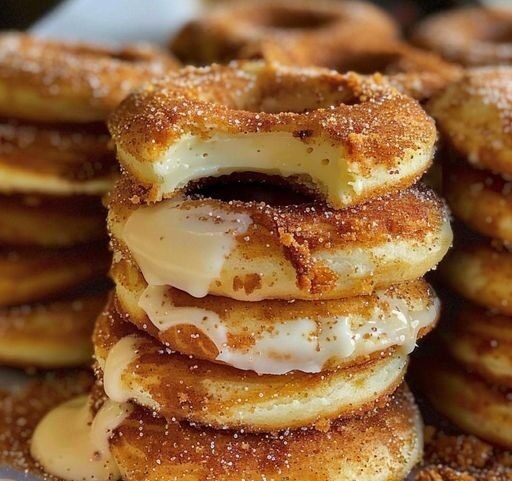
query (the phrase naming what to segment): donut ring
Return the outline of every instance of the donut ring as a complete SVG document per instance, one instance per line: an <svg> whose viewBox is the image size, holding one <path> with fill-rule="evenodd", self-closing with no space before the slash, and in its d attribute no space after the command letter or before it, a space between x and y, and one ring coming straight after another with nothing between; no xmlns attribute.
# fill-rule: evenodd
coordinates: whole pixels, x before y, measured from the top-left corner
<svg viewBox="0 0 512 481"><path fill-rule="evenodd" d="M103 242L81 246L53 249L30 247L20 247L16 248L6 247L0 248L0 306L9 306L40 301L50 298L94 280L102 278L107 271L110 261L110 256Z"/></svg>
<svg viewBox="0 0 512 481"><path fill-rule="evenodd" d="M130 91L156 76L161 75L176 67L176 63L164 53L144 45L132 45L117 49L79 43L70 43L44 39L20 33L5 33L0 36L0 116L46 122L63 122L78 123L104 121L108 115Z"/></svg>
<svg viewBox="0 0 512 481"><path fill-rule="evenodd" d="M511 43L512 19L512 8L466 7L445 12L429 17L418 26L413 36L413 41L423 47L437 52L448 59L466 66L474 66L508 64L512 63L512 47Z"/></svg>
<svg viewBox="0 0 512 481"><path fill-rule="evenodd" d="M451 244L452 236L447 210L431 190L414 188L349 209L334 210L321 203L272 206L264 202L225 201L212 198L192 198L164 201L152 206L137 206L124 199L133 199L128 186L121 181L110 198L108 222L115 252L114 264L124 259L133 262L133 268L140 268L149 284L170 285L197 297L212 294L242 301L260 301L264 299L334 299L372 293L376 289L420 277L440 261ZM194 267L192 260L197 252L202 252L201 265ZM168 242L176 254L169 258ZM179 254L175 247L179 245L184 250Z"/></svg>
<svg viewBox="0 0 512 481"><path fill-rule="evenodd" d="M87 365L91 364L92 354L92 348L91 337L95 320L105 304L107 297L105 291L94 294L84 294L52 302L3 308L0 309L0 364L25 368L40 368L49 369Z"/></svg>
<svg viewBox="0 0 512 481"><path fill-rule="evenodd" d="M168 420L185 420L218 429L242 429L249 432L271 432L308 426L328 420L360 414L383 405L403 380L408 360L406 356L395 354L383 356L365 364L323 373L312 374L296 372L278 376L259 375L251 371L243 371L219 364L203 361L173 353L159 342L120 319L114 309L108 308L98 319L93 340L99 370L97 377L102 379L106 394L112 400L118 402L132 401L136 404L149 408Z"/></svg>
<svg viewBox="0 0 512 481"><path fill-rule="evenodd" d="M419 358L417 364L413 366L413 371L428 399L439 413L445 416L452 422L463 430L490 442L508 448L512 448L512 406L506 390L501 390L495 386L489 385L473 374L469 373L458 366L447 356L432 355Z"/></svg>
<svg viewBox="0 0 512 481"><path fill-rule="evenodd" d="M421 417L411 394L405 387L395 394L387 405L377 412L364 417L357 417L332 423L327 431L311 430L287 431L276 435L240 433L217 431L181 423L169 423L140 408L135 409L127 420L123 422L110 442L112 453L125 479L129 481L147 481L149 475L153 480L173 479L229 481L239 481L241 472L247 480L266 479L276 481L338 481L352 479L360 481L392 481L405 479L416 463L420 460L423 442Z"/></svg>
<svg viewBox="0 0 512 481"><path fill-rule="evenodd" d="M437 135L433 122L415 101L398 93L378 76L366 78L353 74L341 75L332 71L294 68L260 62L248 62L199 69L189 68L165 80L153 84L128 97L110 118L109 126L116 145L119 160L137 183L148 188L145 199L155 201L174 196L192 182L234 173L246 172L281 176L290 182L313 191L337 208L347 206L412 185L430 165Z"/></svg>
<svg viewBox="0 0 512 481"><path fill-rule="evenodd" d="M288 45L265 43L260 49L264 59L287 65L304 66L315 66L327 68L343 73L351 71L364 75L380 73L386 76L391 85L401 92L421 101L425 101L444 88L449 83L459 78L462 74L462 69L455 65L447 62L435 54L412 47L402 42L396 41L383 42L379 37L379 42L371 41L366 41L349 44L341 44L331 39L326 41L321 49L312 45L306 45L298 52L289 50Z"/></svg>
<svg viewBox="0 0 512 481"><path fill-rule="evenodd" d="M512 388L512 318L492 313L469 303L463 303L441 333L446 351L470 372L475 372L488 382Z"/></svg>
<svg viewBox="0 0 512 481"><path fill-rule="evenodd" d="M506 242L512 242L512 182L504 180L501 176L494 175L486 171L473 168L462 162L445 162L443 166L443 192L452 211L458 218L472 229L486 236Z"/></svg>
<svg viewBox="0 0 512 481"><path fill-rule="evenodd" d="M0 245L54 247L71 246L106 239L105 221L106 213L99 198L86 196L54 197L24 194L12 195L0 195Z"/></svg>
<svg viewBox="0 0 512 481"><path fill-rule="evenodd" d="M512 253L505 249L498 250L485 243L468 246L458 247L451 252L439 266L442 277L449 287L465 298L476 304L496 311L506 315L512 315L512 266Z"/></svg>
<svg viewBox="0 0 512 481"><path fill-rule="evenodd" d="M116 309L126 321L131 322L139 329L145 331L174 351L211 362L218 362L243 370L252 370L260 374L282 375L292 371L317 372L361 364L389 350L396 349L408 355L416 345L416 341L434 327L440 311L439 302L430 286L423 280L413 281L379 291L370 296L360 296L340 300L311 302L305 301L278 301L244 302L213 296L197 299L179 290L162 286L148 286L145 290L142 274L125 262L114 264L111 274L116 285Z"/></svg>
<svg viewBox="0 0 512 481"><path fill-rule="evenodd" d="M103 126L82 126L29 124L11 120L0 120L0 193L37 193L57 195L86 194L101 195L111 188L118 169L113 150L109 137Z"/></svg>
<svg viewBox="0 0 512 481"><path fill-rule="evenodd" d="M512 97L512 67L489 67L471 70L459 81L449 86L443 93L431 100L428 106L429 113L436 119L438 127L450 146L455 150L456 154L466 159L475 167L487 169L499 174L512 175L512 138L511 134L512 106L508 100Z"/></svg>
<svg viewBox="0 0 512 481"><path fill-rule="evenodd" d="M398 26L384 11L367 2L345 1L340 4L334 4L324 1L313 2L301 0L290 2L283 0L243 2L213 9L208 12L199 19L186 24L170 42L170 49L186 64L207 65L213 63L225 63L239 58L254 58L254 52L262 43L283 44L295 51L299 51L306 45L317 46L327 39L335 39L340 43L353 42L355 37L362 41L361 33L366 31L383 40L397 37L399 33Z"/></svg>

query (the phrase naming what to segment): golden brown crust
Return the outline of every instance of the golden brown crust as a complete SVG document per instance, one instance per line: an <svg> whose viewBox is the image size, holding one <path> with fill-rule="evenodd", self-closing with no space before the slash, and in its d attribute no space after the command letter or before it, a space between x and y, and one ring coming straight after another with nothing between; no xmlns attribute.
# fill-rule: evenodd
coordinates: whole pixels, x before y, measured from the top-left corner
<svg viewBox="0 0 512 481"><path fill-rule="evenodd" d="M424 21L416 29L413 35L413 41L423 47L437 52L449 60L468 66L507 64L512 63L512 48L510 44L510 33L512 26L512 9L504 7L465 7L434 15Z"/></svg>
<svg viewBox="0 0 512 481"><path fill-rule="evenodd" d="M81 246L55 249L31 247L20 247L16 248L4 247L0 248L0 306L13 305L34 302L54 297L72 289L94 280L103 278L109 266L111 257L104 243L100 242Z"/></svg>
<svg viewBox="0 0 512 481"><path fill-rule="evenodd" d="M128 97L112 115L109 126L123 166L141 184L146 183L140 170L153 168L164 158L170 148L189 135L204 141L214 136L281 133L312 146L318 144L339 148L339 155L345 156L348 171L362 180L371 180L372 188L354 196L353 202L361 202L368 198L407 187L421 175L430 160L436 138L436 131L433 122L413 99L400 94L380 76L362 77L352 73L344 75L323 69L301 69L260 62L241 62L224 66L214 65L203 69L187 68ZM159 191L166 188L152 181L147 198L152 201L177 193ZM379 191L379 182L371 177L377 168L387 172L396 171L397 175L385 181ZM422 164L403 175L404 166L410 161Z"/></svg>
<svg viewBox="0 0 512 481"><path fill-rule="evenodd" d="M325 431L311 430L288 431L275 435L225 432L190 426L184 423L168 423L150 413L137 408L120 427L111 442L113 453L126 481L158 481L185 478L191 481L238 481L242 472L245 480L270 479L276 481L339 481L348 479L394 481L403 480L421 455L422 434L420 417L411 395L407 389L402 388L381 410L363 417L334 422Z"/></svg>
<svg viewBox="0 0 512 481"><path fill-rule="evenodd" d="M0 192L34 192L60 194L84 193L101 195L110 188L118 169L112 145L105 127L99 124L79 126L57 124L49 125L21 122L10 119L0 119Z"/></svg>
<svg viewBox="0 0 512 481"><path fill-rule="evenodd" d="M369 32L383 40L397 37L399 33L397 25L384 11L366 2L345 1L337 4L320 0L315 2L302 0L290 2L284 0L274 1L258 1L242 2L212 9L200 18L185 25L171 41L171 50L186 63L204 65L216 62L222 63L241 58L260 58L262 54L262 43L283 46L290 51L299 52L306 47L318 47L327 41L341 45L354 42L354 38L364 42L364 32Z"/></svg>
<svg viewBox="0 0 512 481"><path fill-rule="evenodd" d="M15 246L33 246L52 247L69 246L92 242L107 238L105 223L106 212L99 198L87 196L80 196L60 197L25 194L7 195L0 194L0 244Z"/></svg>
<svg viewBox="0 0 512 481"><path fill-rule="evenodd" d="M104 121L107 116L128 93L153 77L161 75L176 67L176 62L164 53L143 45L133 45L116 49L80 43L69 43L53 40L48 40L20 33L5 33L0 36L0 116L48 122L81 122Z"/></svg>
<svg viewBox="0 0 512 481"><path fill-rule="evenodd" d="M93 338L96 358L100 366L97 376L103 378L103 370L109 353L118 342L131 336L135 344L136 356L120 373L120 383L130 394L135 403L156 410L168 420L186 420L219 429L242 429L248 432L270 432L325 423L333 419L352 416L366 412L378 406L382 406L402 381L407 362L406 357L384 351L381 357L364 364L322 373L305 373L296 371L283 375L259 375L252 371L243 371L224 365L212 363L177 354L137 329L132 324L122 321L113 306L109 306L98 319ZM111 378L104 378L107 395Z"/></svg>
<svg viewBox="0 0 512 481"><path fill-rule="evenodd" d="M459 81L447 87L447 89L432 99L428 106L429 113L435 118L440 132L455 152L476 167L490 170L496 173L507 175L512 174L512 96L512 67L486 67L468 71Z"/></svg>
<svg viewBox="0 0 512 481"><path fill-rule="evenodd" d="M512 182L504 179L500 176L481 169L476 169L463 162L443 162L443 192L454 215L476 232L504 242L512 242Z"/></svg>
<svg viewBox="0 0 512 481"><path fill-rule="evenodd" d="M93 351L91 339L95 320L106 303L107 293L103 290L97 293L86 293L65 298L52 302L0 308L0 364L26 368L57 368L78 366L91 364Z"/></svg>
<svg viewBox="0 0 512 481"><path fill-rule="evenodd" d="M470 303L465 303L457 308L441 332L445 347L454 359L468 370L476 373L489 383L512 388L512 318L488 311Z"/></svg>
<svg viewBox="0 0 512 481"><path fill-rule="evenodd" d="M237 237L236 255L244 259L266 259L292 270L292 285L286 289L295 295L282 293L267 298L331 299L371 293L375 289L419 277L436 264L444 255L452 242L446 207L433 192L420 186L396 194L373 200L365 204L341 210L332 209L323 203L272 206L262 202L223 201L212 199L186 199L180 208L188 209L200 206L249 216L253 220L247 232ZM109 226L114 239L114 247L120 256L130 259L131 255L122 239L122 226L134 208L141 208L129 202L139 198L129 179L123 178L109 196ZM226 273L224 291L229 288L236 297L253 295L255 299L270 283L256 272L252 275L230 271ZM321 257L333 258L345 254L350 257L352 249L362 250L371 258L368 262L373 266L367 275L355 269L348 274L344 268L334 262L329 265ZM407 265L410 259L396 258L394 248L400 241L418 256L412 265ZM352 258L355 265L363 262L358 254ZM373 248L383 248L377 256L370 253ZM269 293L278 289L275 281ZM210 291L215 294L232 296L225 293ZM386 254L394 261L387 262Z"/></svg>

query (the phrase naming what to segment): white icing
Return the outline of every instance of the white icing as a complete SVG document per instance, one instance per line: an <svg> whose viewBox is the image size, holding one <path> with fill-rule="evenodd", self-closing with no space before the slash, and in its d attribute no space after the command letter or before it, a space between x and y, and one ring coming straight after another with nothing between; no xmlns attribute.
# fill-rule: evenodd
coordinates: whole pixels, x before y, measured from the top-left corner
<svg viewBox="0 0 512 481"><path fill-rule="evenodd" d="M92 420L89 403L87 396L81 396L60 405L48 413L41 421L34 432L31 444L31 454L42 465L46 472L65 480L112 481L120 478L120 472L111 454L109 447L109 440L115 430L129 414L132 408L129 404L119 404L107 400Z"/></svg>
<svg viewBox="0 0 512 481"><path fill-rule="evenodd" d="M133 212L128 219L123 230L123 238L139 266L148 285L169 285L182 290L196 297L203 297L208 294L210 284L219 277L225 260L235 245L235 237L246 232L252 221L248 215L231 213L200 206L189 209L181 209L178 201L163 201L153 206L143 207Z"/></svg>
<svg viewBox="0 0 512 481"><path fill-rule="evenodd" d="M229 324L215 312L195 307L176 307L165 293L167 288L158 286L148 286L139 300L139 306L144 310L155 327L163 332L177 325L192 325L206 335L214 344L219 352L217 360L239 369L255 371L260 374L270 374L279 375L295 370L312 373L321 372L326 362L334 358L340 360L366 355L383 350L392 346L399 346L407 355L414 349L419 331L433 322L438 314L439 304L437 299L429 306L420 310L412 310L404 300L380 294L380 302L389 305L389 309L382 309L377 306L367 319L356 316L339 316L316 321L308 318L290 320L284 319L271 330L262 329L253 335L254 345L249 348L233 348L228 344Z"/></svg>

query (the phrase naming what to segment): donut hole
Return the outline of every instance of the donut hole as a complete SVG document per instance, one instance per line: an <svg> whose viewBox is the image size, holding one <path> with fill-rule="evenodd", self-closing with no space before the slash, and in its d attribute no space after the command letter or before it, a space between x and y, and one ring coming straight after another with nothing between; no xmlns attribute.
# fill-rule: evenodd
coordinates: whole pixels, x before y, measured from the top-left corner
<svg viewBox="0 0 512 481"><path fill-rule="evenodd" d="M300 185L292 185L290 181L278 176L248 173L239 173L205 179L199 182L192 183L187 190L187 195L193 198L207 198L229 202L233 201L265 203L272 206L305 205L312 204L318 200L317 196L306 188Z"/></svg>
<svg viewBox="0 0 512 481"><path fill-rule="evenodd" d="M247 19L252 23L264 28L280 30L314 30L324 28L330 25L336 20L336 16L331 13L305 9L291 9L276 6L259 10L258 14L254 15L255 12L251 12L251 17Z"/></svg>
<svg viewBox="0 0 512 481"><path fill-rule="evenodd" d="M337 62L335 61L328 65L329 68L342 72L352 71L364 75L370 75L378 72L388 74L393 73L397 73L399 64L401 59L401 54L394 52L363 52L358 54L350 55L341 59Z"/></svg>

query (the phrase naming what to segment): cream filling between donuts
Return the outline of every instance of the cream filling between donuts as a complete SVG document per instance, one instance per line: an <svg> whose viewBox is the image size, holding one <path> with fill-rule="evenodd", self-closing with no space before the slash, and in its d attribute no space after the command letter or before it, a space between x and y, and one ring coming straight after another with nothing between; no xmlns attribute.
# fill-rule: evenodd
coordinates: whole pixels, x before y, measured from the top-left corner
<svg viewBox="0 0 512 481"><path fill-rule="evenodd" d="M160 286L147 286L139 301L139 306L144 310L155 327L163 332L173 327L183 325L192 325L206 335L214 344L218 351L217 360L241 370L251 370L261 374L281 375L296 370L311 373L321 372L327 362L333 359L343 360L367 355L384 350L392 346L399 346L405 354L409 354L414 349L419 331L435 321L439 310L439 302L437 298L429 304L427 300L421 300L417 309L408 305L406 301L383 293L378 294L378 302L369 317L365 318L356 315L335 316L317 321L310 318L286 319L275 323L274 328L251 334L254 342L251 347L231 347L228 340L230 332L229 323L224 320L215 312L195 307L176 307L165 293L167 288Z"/></svg>
<svg viewBox="0 0 512 481"><path fill-rule="evenodd" d="M179 201L165 201L153 206L144 207L133 212L128 219L123 230L123 238L138 264L148 285L160 286L169 285L182 290L196 297L203 297L208 294L209 285L219 276L225 260L235 245L235 237L246 232L252 221L249 215L231 213L205 206L201 206L190 209L179 209Z"/></svg>
<svg viewBox="0 0 512 481"><path fill-rule="evenodd" d="M45 416L35 429L31 442L31 454L43 467L47 473L69 481L83 480L100 481L114 481L121 478L121 473L109 449L109 440L115 430L133 410L129 404L120 404L107 400L93 418L91 414L88 396L80 396L56 407Z"/></svg>
<svg viewBox="0 0 512 481"><path fill-rule="evenodd" d="M430 148L423 152L411 151L407 158L407 162L397 163L395 170L374 163L370 173L361 173L357 159L353 162L344 148L327 139L311 139L306 142L287 132L228 135L213 135L207 139L187 134L171 146L163 156L151 162L141 161L119 148L120 156L130 168L136 171L136 176L145 182L156 185L160 194L173 193L183 188L191 181L242 172L249 172L286 177L297 176L293 181L313 188L323 194L335 206L345 206L350 204L368 190L397 182L400 178L411 176L427 165L432 153Z"/></svg>

